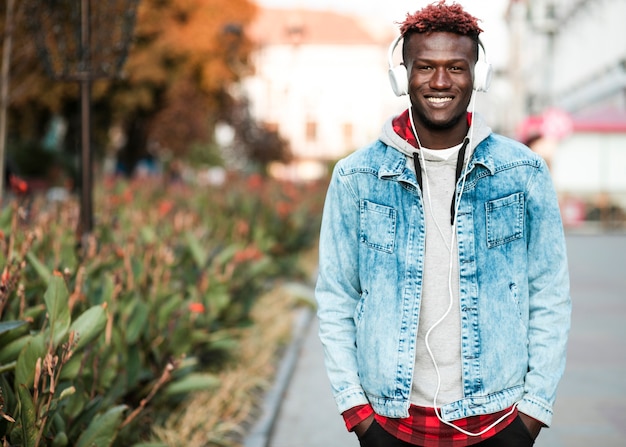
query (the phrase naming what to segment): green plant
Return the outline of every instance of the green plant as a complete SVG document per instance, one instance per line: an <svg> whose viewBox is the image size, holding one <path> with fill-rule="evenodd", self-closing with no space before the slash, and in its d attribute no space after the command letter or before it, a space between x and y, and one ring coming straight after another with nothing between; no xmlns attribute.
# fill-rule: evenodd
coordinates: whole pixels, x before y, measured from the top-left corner
<svg viewBox="0 0 626 447"><path fill-rule="evenodd" d="M315 240L322 189L313 185L303 186L288 185L256 177L230 176L226 185L209 191L185 184L164 185L159 179L108 183L96 191L97 224L80 252L75 251L76 201L52 205L36 197L0 210L0 385L0 439L15 445L31 446L94 445L127 446L143 442L192 391L219 389L221 382L220 374L238 349L242 329L252 324L249 313L257 299L277 278L302 275L293 259Z"/></svg>

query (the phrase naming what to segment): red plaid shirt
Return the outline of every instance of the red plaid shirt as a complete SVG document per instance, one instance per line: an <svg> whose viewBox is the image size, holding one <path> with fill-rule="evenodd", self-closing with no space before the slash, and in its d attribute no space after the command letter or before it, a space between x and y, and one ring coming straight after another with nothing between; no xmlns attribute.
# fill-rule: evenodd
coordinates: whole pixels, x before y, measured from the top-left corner
<svg viewBox="0 0 626 447"><path fill-rule="evenodd" d="M392 123L394 131L412 146L417 148L418 146L417 140L414 135L412 129L408 109L401 114L394 118ZM472 114L468 112L467 115L467 121L468 125L471 125L472 119Z"/></svg>
<svg viewBox="0 0 626 447"><path fill-rule="evenodd" d="M441 422L437 417L433 408L428 408L411 405L408 418L389 418L374 414L372 407L368 405L361 405L348 410L342 414L348 430L352 431L357 424L363 421L372 414L381 427L395 437L405 442L424 447L460 447L469 446L488 439L508 426L517 416L517 409L494 427L479 436L469 436L448 425ZM455 425L471 433L477 433L481 432L511 411L511 407L500 412L486 415L474 416L454 421Z"/></svg>
<svg viewBox="0 0 626 447"><path fill-rule="evenodd" d="M353 430L356 425L374 414L376 421L388 432L395 437L405 442L424 447L464 447L479 443L493 436L509 425L517 416L516 409L509 415L494 427L479 436L471 436L463 433L439 420L433 408L429 408L412 405L409 410L409 417L399 419L386 417L375 414L370 404L352 408L343 413L344 420L349 431ZM510 412L511 407L500 412L492 414L468 417L454 422L456 426L471 433L478 433L483 431ZM407 110L393 120L394 131L414 147L418 147L417 141L412 131L408 111ZM472 117L468 112L467 119L470 126Z"/></svg>

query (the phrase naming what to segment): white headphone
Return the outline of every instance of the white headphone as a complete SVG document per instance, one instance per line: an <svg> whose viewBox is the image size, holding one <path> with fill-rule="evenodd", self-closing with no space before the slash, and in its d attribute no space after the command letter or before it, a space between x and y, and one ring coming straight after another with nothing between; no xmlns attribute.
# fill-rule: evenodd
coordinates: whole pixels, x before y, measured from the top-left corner
<svg viewBox="0 0 626 447"><path fill-rule="evenodd" d="M393 41L388 50L389 78L392 88L396 96L402 96L408 94L408 74L406 66L402 64L394 66L393 61L393 54L396 48L404 36L400 35ZM479 50L479 57L474 67L474 78L473 89L480 92L486 92L490 86L492 75L492 67L487 61L485 48L479 39L478 44L482 50L483 58L481 59Z"/></svg>

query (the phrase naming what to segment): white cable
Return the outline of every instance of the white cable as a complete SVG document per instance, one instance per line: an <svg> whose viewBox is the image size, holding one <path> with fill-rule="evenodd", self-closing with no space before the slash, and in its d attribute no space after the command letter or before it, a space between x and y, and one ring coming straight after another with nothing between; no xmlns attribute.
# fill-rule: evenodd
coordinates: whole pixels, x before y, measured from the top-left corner
<svg viewBox="0 0 626 447"><path fill-rule="evenodd" d="M453 279L452 276L454 257L452 248L454 244L456 236L457 219L459 208L465 185L468 166L473 150L473 140L475 113L475 93L471 98L471 120L469 132L469 140L468 145L469 149L466 153L463 161L462 182L455 204L454 219L452 223L452 231L450 239L450 245L446 244L445 237L442 230L434 216L426 166L422 149L419 155L422 161L429 205L433 220L449 252L449 263L448 280L449 302L448 307L445 312L428 330L425 336L425 345L435 370L437 377L437 385L433 399L433 405L436 416L443 423L468 436L481 436L514 413L518 405L518 401L512 406L510 411L505 414L493 423L481 431L476 433L467 431L451 422L444 420L441 415L437 405L437 400L441 386L441 375L435 358L429 343L430 335L434 329L446 319L452 309L454 298L452 283ZM418 149L422 147L415 127L411 104L409 107L410 123L418 144ZM456 184L453 194L457 195Z"/></svg>
<svg viewBox="0 0 626 447"><path fill-rule="evenodd" d="M422 146L415 128L412 110L412 107L409 107L410 122L412 127L413 132L416 138L419 150L418 156L420 157L422 162L421 165L424 171L424 176L426 188L426 192L428 199L429 208L434 221L435 225L438 230L445 245L449 252L451 251L451 245L448 245L446 238L435 216L432 208L431 191L429 182L426 170L427 170L424 155L424 151L422 150Z"/></svg>

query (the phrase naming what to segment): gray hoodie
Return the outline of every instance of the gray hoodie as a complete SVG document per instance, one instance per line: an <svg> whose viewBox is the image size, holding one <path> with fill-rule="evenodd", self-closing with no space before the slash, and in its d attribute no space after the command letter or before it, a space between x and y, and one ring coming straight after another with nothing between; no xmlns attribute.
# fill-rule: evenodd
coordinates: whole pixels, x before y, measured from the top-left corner
<svg viewBox="0 0 626 447"><path fill-rule="evenodd" d="M425 217L426 237L422 298L416 348L416 355L411 394L411 403L424 407L433 407L463 399L461 356L461 320L459 298L458 258L456 240L453 236L454 228L450 220L450 205L454 191L457 158L456 154L447 159L438 158L435 151L425 151L419 155L423 180L422 193ZM382 142L399 150L407 156L407 168L414 170L413 156L418 153L415 148L394 131L391 118L385 123L380 138ZM474 115L474 129L467 134L471 141L465 157L470 155L474 148L492 132L481 117Z"/></svg>
<svg viewBox="0 0 626 447"><path fill-rule="evenodd" d="M395 148L410 157L413 157L416 149L395 132L392 123L395 117L391 117L384 125L379 139L384 143ZM489 136L492 132L491 128L487 126L485 121L479 113L473 113L473 135L471 128L468 137L471 137L471 142L468 153L471 153L479 143Z"/></svg>

